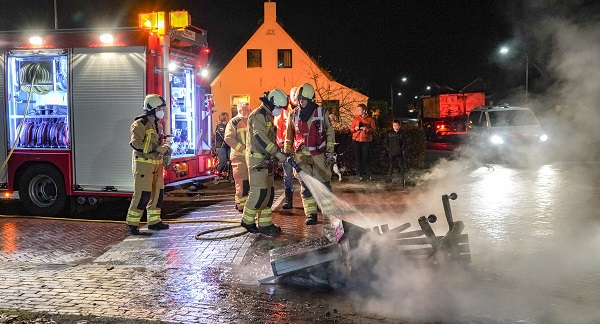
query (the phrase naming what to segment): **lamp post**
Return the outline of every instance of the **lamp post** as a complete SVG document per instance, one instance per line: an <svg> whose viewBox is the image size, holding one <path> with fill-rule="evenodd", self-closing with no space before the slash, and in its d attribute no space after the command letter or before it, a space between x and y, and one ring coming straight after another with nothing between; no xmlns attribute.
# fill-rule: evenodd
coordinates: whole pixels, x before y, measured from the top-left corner
<svg viewBox="0 0 600 324"><path fill-rule="evenodd" d="M526 59L526 63L525 90L525 106L529 105L528 104L528 88L529 70L528 66L529 58L527 52L523 52L523 56L524 55ZM509 48L507 47L501 47L500 51L500 54L505 55L509 53Z"/></svg>
<svg viewBox="0 0 600 324"><path fill-rule="evenodd" d="M58 21L57 4L57 0L54 0L53 4L54 14L54 29L57 30L58 28Z"/></svg>
<svg viewBox="0 0 600 324"><path fill-rule="evenodd" d="M525 105L527 108L528 102L528 81L529 75L528 71L529 71L528 67L528 63L529 59L527 53L524 53L524 54L526 58L526 75L525 92Z"/></svg>

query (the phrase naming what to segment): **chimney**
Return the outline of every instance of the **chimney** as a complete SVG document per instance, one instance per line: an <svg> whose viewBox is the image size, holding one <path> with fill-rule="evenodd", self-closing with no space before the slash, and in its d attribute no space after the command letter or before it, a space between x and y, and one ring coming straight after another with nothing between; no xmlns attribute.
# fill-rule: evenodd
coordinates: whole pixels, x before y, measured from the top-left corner
<svg viewBox="0 0 600 324"><path fill-rule="evenodd" d="M269 1L264 3L264 22L275 22L276 20L276 3L274 2Z"/></svg>

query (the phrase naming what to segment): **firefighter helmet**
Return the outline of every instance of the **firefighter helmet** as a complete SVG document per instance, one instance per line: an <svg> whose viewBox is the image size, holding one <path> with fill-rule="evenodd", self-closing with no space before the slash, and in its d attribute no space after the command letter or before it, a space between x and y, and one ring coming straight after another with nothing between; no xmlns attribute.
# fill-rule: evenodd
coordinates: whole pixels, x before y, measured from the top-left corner
<svg viewBox="0 0 600 324"><path fill-rule="evenodd" d="M315 91L312 85L308 83L305 83L298 87L296 92L298 99L306 99L312 101L316 100L315 99Z"/></svg>
<svg viewBox="0 0 600 324"><path fill-rule="evenodd" d="M166 103L162 96L161 96L157 94L149 94L145 97L144 101L144 105L143 109L147 111L151 111L159 107L163 107L166 106Z"/></svg>
<svg viewBox="0 0 600 324"><path fill-rule="evenodd" d="M275 106L282 107L286 107L288 104L288 98L286 94L283 90L276 88L275 88L268 93L267 97L268 101L275 105Z"/></svg>

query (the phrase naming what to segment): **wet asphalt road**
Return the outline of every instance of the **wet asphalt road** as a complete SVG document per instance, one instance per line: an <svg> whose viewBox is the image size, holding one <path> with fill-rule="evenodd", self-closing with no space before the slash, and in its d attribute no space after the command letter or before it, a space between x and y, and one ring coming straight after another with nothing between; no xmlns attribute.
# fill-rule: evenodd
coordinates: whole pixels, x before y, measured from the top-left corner
<svg viewBox="0 0 600 324"><path fill-rule="evenodd" d="M148 269L139 275L180 281L187 280L189 285L176 284L166 290L180 289L162 297L160 311L168 313L170 308L183 306L194 300L211 304L203 315L194 312L187 317L153 317L183 322L389 322L420 323L431 321L446 323L595 323L600 316L600 253L600 198L600 163L555 163L539 165L484 164L472 161L455 160L438 163L427 174L413 174L415 187L403 188L380 181L369 183L348 182L334 183L334 192L362 212L357 222L366 227L388 223L391 227L408 221L413 226L420 215L436 214L439 220L431 226L441 236L448 230L440 198L442 194L456 192L459 198L451 203L454 219L465 222L465 232L469 234L472 262L469 267L439 267L415 268L410 265L397 263L394 258L384 259L373 267L374 277L367 280L370 291L316 291L275 286L271 287L259 286L255 280L265 273L266 252L269 248L279 246L286 240L298 241L305 237L316 237L319 233L302 233L301 215L280 215L275 222L290 222L288 229L297 228L296 234L277 240L256 239L239 267L206 267L199 273L188 267L176 267L166 272ZM166 204L167 218L174 218L212 203L198 197L174 198ZM99 208L111 214L127 210L127 201L123 201ZM100 254L123 237L116 237L89 254ZM127 270L117 267L115 277ZM148 318L146 313L139 310L140 317ZM365 246L365 253L369 253L373 247ZM449 156L447 152L440 152L441 156Z"/></svg>

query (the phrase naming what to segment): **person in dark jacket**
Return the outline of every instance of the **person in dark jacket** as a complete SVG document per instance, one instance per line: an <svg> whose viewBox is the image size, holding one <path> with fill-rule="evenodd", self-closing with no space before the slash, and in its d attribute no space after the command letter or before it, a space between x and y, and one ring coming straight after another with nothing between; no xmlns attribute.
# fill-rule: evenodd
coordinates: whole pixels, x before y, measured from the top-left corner
<svg viewBox="0 0 600 324"><path fill-rule="evenodd" d="M223 174L227 170L230 154L230 146L226 143L225 138L225 131L227 123L229 119L229 114L226 112L224 112L219 115L219 122L215 128L215 147L219 162L216 169L220 177L224 179ZM231 176L230 174L227 174L227 178Z"/></svg>
<svg viewBox="0 0 600 324"><path fill-rule="evenodd" d="M389 166L388 177L385 182L392 182L393 173L395 168L399 169L402 181L404 183L405 166L404 155L404 135L400 128L400 120L394 120L392 126L392 130L387 132L385 139L385 147L387 148L389 159Z"/></svg>

